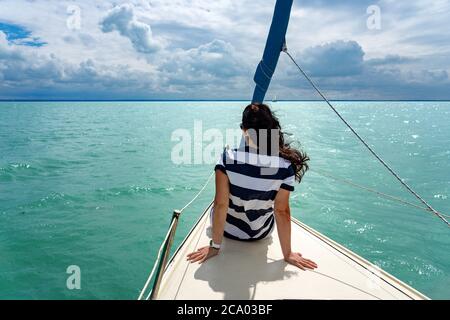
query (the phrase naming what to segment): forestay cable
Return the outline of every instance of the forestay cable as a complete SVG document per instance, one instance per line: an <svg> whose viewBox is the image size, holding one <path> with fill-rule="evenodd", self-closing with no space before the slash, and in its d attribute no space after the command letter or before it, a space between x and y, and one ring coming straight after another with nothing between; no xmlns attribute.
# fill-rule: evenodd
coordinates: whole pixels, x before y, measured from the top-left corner
<svg viewBox="0 0 450 320"><path fill-rule="evenodd" d="M423 204L427 207L429 211L441 219L450 228L450 224L445 217L436 210L425 200L415 191L393 170L368 144L343 117L330 102L312 80L300 66L288 51L286 46L284 43L282 51L285 52L301 73L334 112L351 131L358 139L369 151L400 183L412 194Z"/></svg>
<svg viewBox="0 0 450 320"><path fill-rule="evenodd" d="M393 201L422 210L426 211L430 211L429 209L423 206L416 204L395 196L390 195L369 187L358 184L350 180L342 178L321 170L313 169L312 171L317 173L323 176L346 184L354 188L360 189L377 195L380 197ZM450 218L450 215L439 212L443 217Z"/></svg>

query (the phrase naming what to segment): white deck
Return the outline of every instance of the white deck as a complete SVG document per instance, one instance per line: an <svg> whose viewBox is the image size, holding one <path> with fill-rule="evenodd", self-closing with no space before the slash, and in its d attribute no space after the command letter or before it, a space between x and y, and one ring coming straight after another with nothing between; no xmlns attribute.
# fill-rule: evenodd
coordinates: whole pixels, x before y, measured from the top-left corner
<svg viewBox="0 0 450 320"><path fill-rule="evenodd" d="M209 239L205 231L209 224L209 214L204 214L178 251L166 270L157 299L185 299L189 300L238 299L388 299L427 299L427 297L343 247L294 219L292 223L292 245L294 250L315 261L319 267L313 271L303 271L283 261L276 230L270 239L253 242L246 242L224 239L223 246L219 255L202 264L186 262L186 255L202 246L208 245Z"/></svg>

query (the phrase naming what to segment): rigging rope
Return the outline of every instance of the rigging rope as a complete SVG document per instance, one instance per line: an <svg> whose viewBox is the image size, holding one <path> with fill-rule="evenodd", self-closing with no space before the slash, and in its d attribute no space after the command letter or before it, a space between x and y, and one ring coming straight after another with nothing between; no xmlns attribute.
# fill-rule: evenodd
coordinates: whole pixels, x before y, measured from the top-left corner
<svg viewBox="0 0 450 320"><path fill-rule="evenodd" d="M331 103L301 67L287 50L286 44L284 44L282 50L282 51L286 53L293 63L294 63L301 73L311 85L323 99L333 111L358 139L369 151L400 183L412 194L423 204L427 207L429 211L441 219L450 228L450 224L442 214L437 211L425 200L404 181L368 144L343 117Z"/></svg>
<svg viewBox="0 0 450 320"><path fill-rule="evenodd" d="M204 190L209 183L211 179L215 172L213 171L208 178L206 182L203 186L202 188L191 201L186 204L180 211L180 213L182 212L194 202L200 195Z"/></svg>
<svg viewBox="0 0 450 320"><path fill-rule="evenodd" d="M335 176L327 172L321 170L313 169L313 171L321 175L349 185L350 186L364 190L368 192L376 194L381 197L407 205L422 210L426 211L430 211L429 209L423 206L418 205L403 199L390 195L368 187L355 183L353 181ZM450 218L450 215L439 212L444 217Z"/></svg>
<svg viewBox="0 0 450 320"><path fill-rule="evenodd" d="M144 286L139 295L138 300L141 300L149 285L157 269L158 263L161 258L162 253L167 242L168 242L176 221L172 220L166 235L161 245L159 250L151 272ZM180 210L177 212L180 214L194 202L201 194L206 188L215 172L213 171L210 175L205 183L198 193ZM152 293L150 291L146 298L147 301Z"/></svg>

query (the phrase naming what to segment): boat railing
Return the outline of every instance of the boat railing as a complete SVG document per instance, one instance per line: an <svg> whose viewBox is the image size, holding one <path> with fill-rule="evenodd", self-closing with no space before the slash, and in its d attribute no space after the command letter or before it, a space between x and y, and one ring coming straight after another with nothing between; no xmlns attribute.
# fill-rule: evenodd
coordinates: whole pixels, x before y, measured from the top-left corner
<svg viewBox="0 0 450 320"><path fill-rule="evenodd" d="M182 209L178 210L174 210L172 215L171 222L169 226L168 230L158 252L154 265L150 274L144 286L139 295L138 300L151 300L155 298L158 293L165 270L168 262L171 249L174 240L179 219L183 211L189 207L203 192L206 188L215 172L213 172L209 177L206 182L200 190ZM146 297L145 294L148 290L148 289L153 278L154 280L152 288Z"/></svg>

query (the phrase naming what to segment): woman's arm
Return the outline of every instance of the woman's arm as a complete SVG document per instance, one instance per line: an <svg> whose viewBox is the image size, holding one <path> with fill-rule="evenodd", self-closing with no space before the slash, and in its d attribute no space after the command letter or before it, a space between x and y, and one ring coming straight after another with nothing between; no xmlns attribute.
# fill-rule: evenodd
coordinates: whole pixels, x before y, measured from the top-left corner
<svg viewBox="0 0 450 320"><path fill-rule="evenodd" d="M215 178L216 190L214 202L214 212L212 228L212 239L215 244L221 244L222 242L229 201L229 183L228 176L220 170L216 170ZM192 253L187 256L187 260L191 262L195 262L199 261L201 263L218 254L219 250L212 248L209 246L205 246Z"/></svg>
<svg viewBox="0 0 450 320"><path fill-rule="evenodd" d="M280 243L282 251L284 258L288 257L291 252L291 222L289 200L290 192L284 189L280 189L277 194L274 204L274 209L277 228Z"/></svg>
<svg viewBox="0 0 450 320"><path fill-rule="evenodd" d="M317 264L309 259L303 258L301 254L299 253L292 252L291 247L291 218L289 202L290 191L284 189L280 189L277 194L274 205L274 209L277 228L280 243L283 255L285 261L298 267L303 270L307 269L305 268L312 269L317 268Z"/></svg>
<svg viewBox="0 0 450 320"><path fill-rule="evenodd" d="M220 170L216 170L216 192L214 202L213 232L212 238L214 243L221 244L223 236L226 219L229 203L229 183L228 176Z"/></svg>

